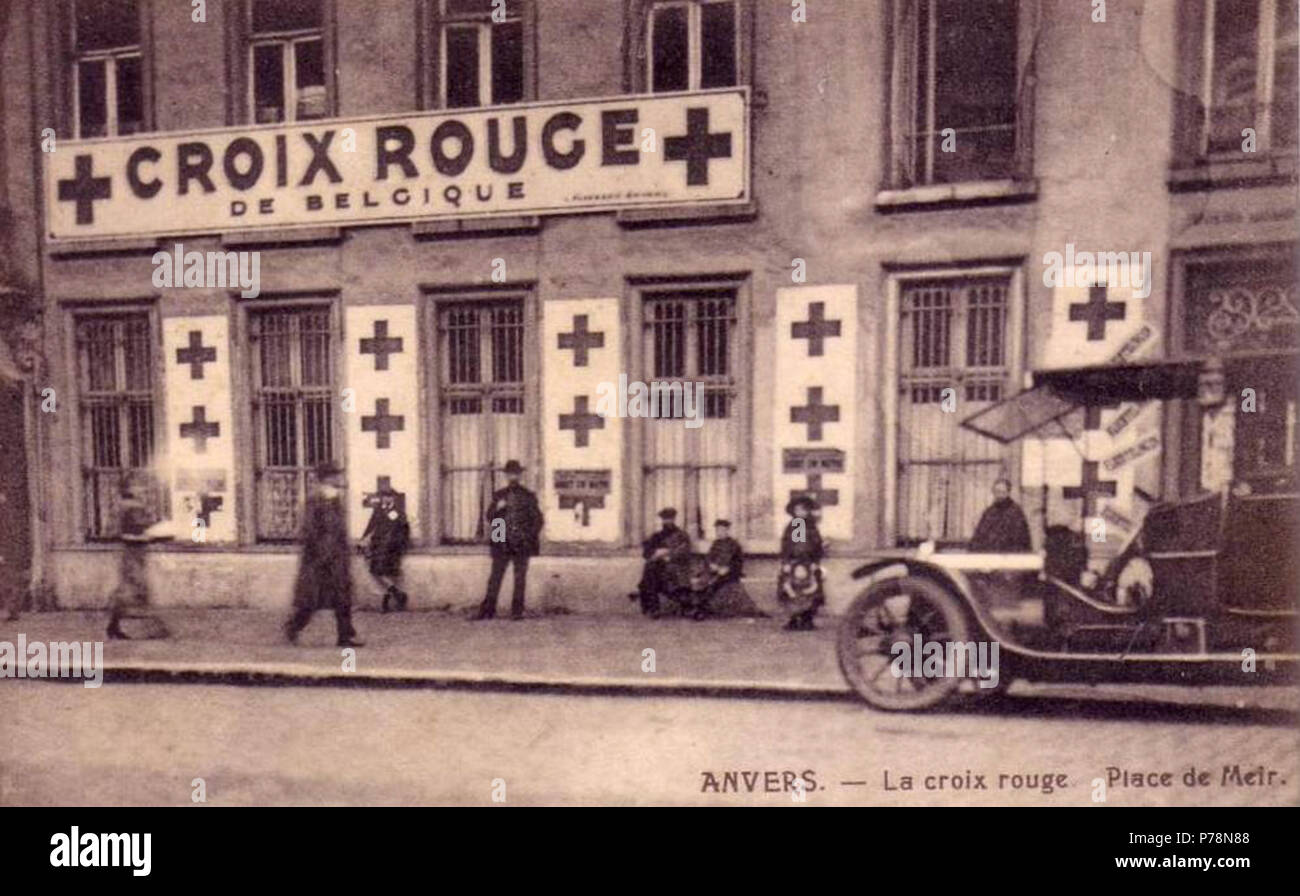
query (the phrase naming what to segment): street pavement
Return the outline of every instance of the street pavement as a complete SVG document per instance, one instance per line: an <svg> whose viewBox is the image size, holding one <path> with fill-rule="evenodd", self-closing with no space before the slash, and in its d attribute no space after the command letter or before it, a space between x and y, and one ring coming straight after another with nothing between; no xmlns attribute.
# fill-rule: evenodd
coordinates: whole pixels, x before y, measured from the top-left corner
<svg viewBox="0 0 1300 896"><path fill-rule="evenodd" d="M480 692L397 688L263 687L181 684L107 684L99 690L41 681L0 684L0 719L16 721L0 730L0 805L193 805L198 786L209 805L494 805L494 793L508 805L876 805L899 806L972 805L1295 805L1299 739L1292 721L1264 711L1185 713L1138 703L1098 704L1051 697L1007 698L998 709L902 715L876 713L853 701ZM1104 803L1094 801L1096 778L1107 779L1109 766L1130 773L1129 784L1108 786ZM1245 772L1260 766L1280 772L1269 786L1246 784ZM1191 766L1208 773L1206 785L1186 786L1181 779ZM1157 775L1155 787L1134 784L1137 773ZM796 780L804 782L804 802L797 802ZM1240 766L1241 784L1223 771Z"/></svg>

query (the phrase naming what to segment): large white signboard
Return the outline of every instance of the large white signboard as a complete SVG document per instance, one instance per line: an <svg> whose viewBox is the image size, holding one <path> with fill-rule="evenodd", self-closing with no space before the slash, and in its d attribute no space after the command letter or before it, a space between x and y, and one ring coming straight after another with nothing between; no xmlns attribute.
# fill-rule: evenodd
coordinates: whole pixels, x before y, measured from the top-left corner
<svg viewBox="0 0 1300 896"><path fill-rule="evenodd" d="M748 91L742 87L723 90L464 110L64 142L44 157L47 232L52 240L235 231L248 229L392 222L428 218L553 214L697 203L745 202L749 197Z"/></svg>

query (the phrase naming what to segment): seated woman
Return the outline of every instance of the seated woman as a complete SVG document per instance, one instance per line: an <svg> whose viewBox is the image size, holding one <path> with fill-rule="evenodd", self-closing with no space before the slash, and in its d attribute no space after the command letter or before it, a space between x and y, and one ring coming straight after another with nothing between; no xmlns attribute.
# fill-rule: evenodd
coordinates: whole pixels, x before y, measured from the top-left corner
<svg viewBox="0 0 1300 896"><path fill-rule="evenodd" d="M730 521L720 518L715 523L715 539L706 556L711 580L705 607L708 615L736 617L766 617L766 613L756 606L739 580L743 577L743 550L739 542L730 536Z"/></svg>

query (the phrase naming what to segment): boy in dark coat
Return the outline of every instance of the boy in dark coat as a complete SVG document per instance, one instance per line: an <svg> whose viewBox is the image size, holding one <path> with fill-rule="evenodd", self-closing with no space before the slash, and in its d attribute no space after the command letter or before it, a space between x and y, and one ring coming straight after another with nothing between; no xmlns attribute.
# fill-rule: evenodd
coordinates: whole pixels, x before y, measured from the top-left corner
<svg viewBox="0 0 1300 896"><path fill-rule="evenodd" d="M286 637L292 644L317 609L333 609L336 618L338 647L360 647L364 643L357 639L351 620L353 589L350 564L351 557L343 507L343 478L341 469L327 463L317 468L317 489L307 500L301 529L302 549L293 599L294 610L284 627Z"/></svg>
<svg viewBox="0 0 1300 896"><path fill-rule="evenodd" d="M821 589L822 572L819 565L826 553L816 520L819 504L808 496L798 496L787 505L786 511L791 517L782 535L780 550L781 568L778 597L784 603L796 607L785 628L793 631L814 629L813 618L825 599ZM791 573L796 563L811 563L816 586L813 598L804 598L804 588L796 588ZM807 582L808 589L812 590L813 582Z"/></svg>
<svg viewBox="0 0 1300 896"><path fill-rule="evenodd" d="M526 578L530 557L538 555L544 519L535 494L520 484L523 468L516 460L508 460L504 469L509 484L494 493L485 516L488 526L492 564L485 596L474 618L480 620L494 618L500 588L507 566L514 565L511 619L518 620L524 617Z"/></svg>
<svg viewBox="0 0 1300 896"><path fill-rule="evenodd" d="M392 488L386 488L374 495L372 515L362 536L370 574L385 589L381 611L387 613L392 603L400 610L405 610L409 597L400 587L402 557L409 546L410 534L409 522L401 506L401 496Z"/></svg>

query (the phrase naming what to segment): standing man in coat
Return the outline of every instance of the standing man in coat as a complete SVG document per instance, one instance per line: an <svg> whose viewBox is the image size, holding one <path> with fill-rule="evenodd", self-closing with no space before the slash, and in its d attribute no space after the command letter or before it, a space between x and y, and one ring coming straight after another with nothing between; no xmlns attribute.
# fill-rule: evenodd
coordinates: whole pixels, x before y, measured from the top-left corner
<svg viewBox="0 0 1300 896"><path fill-rule="evenodd" d="M526 576L530 558L538 554L544 520L535 494L520 484L523 467L513 458L503 468L509 484L493 494L486 516L492 563L485 596L474 618L480 620L494 618L501 584L508 564L513 566L513 583L511 619L522 620L525 607Z"/></svg>
<svg viewBox="0 0 1300 896"><path fill-rule="evenodd" d="M308 623L316 609L332 609L335 615L338 647L358 647L364 645L357 637L351 619L353 588L351 573L351 555L343 505L343 471L327 461L316 469L317 489L307 500L301 532L302 550L293 601L294 611L283 627L289 643L296 643L297 636Z"/></svg>

